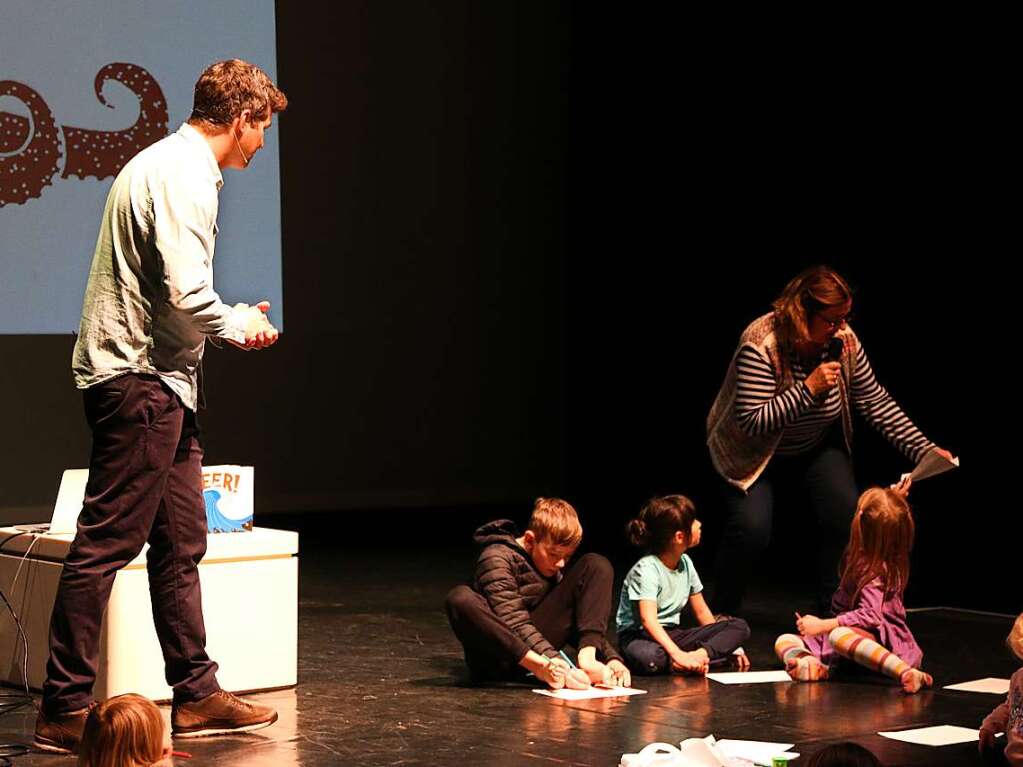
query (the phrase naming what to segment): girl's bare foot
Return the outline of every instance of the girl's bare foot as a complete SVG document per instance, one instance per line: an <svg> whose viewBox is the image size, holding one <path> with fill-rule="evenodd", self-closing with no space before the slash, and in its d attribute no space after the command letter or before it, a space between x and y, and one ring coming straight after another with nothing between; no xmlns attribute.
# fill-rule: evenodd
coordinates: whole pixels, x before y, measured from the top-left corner
<svg viewBox="0 0 1023 767"><path fill-rule="evenodd" d="M824 680L828 678L828 669L815 656L808 654L789 660L786 664L786 671L792 680L803 682Z"/></svg>
<svg viewBox="0 0 1023 767"><path fill-rule="evenodd" d="M933 683L932 676L917 669L910 669L903 673L900 680L904 691L909 694L914 694L924 687L931 687Z"/></svg>

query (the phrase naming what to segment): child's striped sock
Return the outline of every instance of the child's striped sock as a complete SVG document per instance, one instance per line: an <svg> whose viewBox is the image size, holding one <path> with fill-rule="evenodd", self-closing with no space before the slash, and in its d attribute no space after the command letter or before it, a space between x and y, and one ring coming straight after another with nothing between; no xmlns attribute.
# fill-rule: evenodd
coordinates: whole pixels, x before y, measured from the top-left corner
<svg viewBox="0 0 1023 767"><path fill-rule="evenodd" d="M930 686L933 681L930 675L913 668L900 658L872 639L864 636L847 627L838 627L831 631L828 638L835 652L863 666L898 680L907 692L917 692L921 687Z"/></svg>
<svg viewBox="0 0 1023 767"><path fill-rule="evenodd" d="M786 670L795 681L816 681L827 677L827 670L814 655L810 652L802 638L793 634L783 634L776 639L775 646L776 655L786 665Z"/></svg>
<svg viewBox="0 0 1023 767"><path fill-rule="evenodd" d="M905 672L911 669L909 665L875 641L866 637L846 627L839 627L832 630L827 638L837 653L863 666L899 680Z"/></svg>
<svg viewBox="0 0 1023 767"><path fill-rule="evenodd" d="M782 634L776 639L774 647L777 657L788 666L790 661L798 660L798 658L810 654L808 649L801 637L793 634Z"/></svg>

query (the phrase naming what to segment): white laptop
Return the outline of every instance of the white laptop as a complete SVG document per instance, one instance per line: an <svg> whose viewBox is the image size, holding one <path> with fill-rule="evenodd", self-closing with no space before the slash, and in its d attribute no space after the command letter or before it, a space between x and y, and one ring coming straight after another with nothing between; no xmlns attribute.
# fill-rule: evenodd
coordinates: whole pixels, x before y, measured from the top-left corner
<svg viewBox="0 0 1023 767"><path fill-rule="evenodd" d="M89 473L88 469L67 469L63 473L48 532L57 534L61 533L74 534L77 528L77 520L82 508Z"/></svg>

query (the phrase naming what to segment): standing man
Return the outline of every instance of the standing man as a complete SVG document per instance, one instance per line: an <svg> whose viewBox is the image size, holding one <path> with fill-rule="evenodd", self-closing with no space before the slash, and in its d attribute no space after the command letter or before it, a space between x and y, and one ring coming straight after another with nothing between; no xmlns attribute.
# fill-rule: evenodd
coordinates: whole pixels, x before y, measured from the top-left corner
<svg viewBox="0 0 1023 767"><path fill-rule="evenodd" d="M47 677L35 730L35 746L49 752L76 752L93 698L101 625L116 573L149 544L147 562L154 621L165 662L165 678L173 690L172 731L177 738L252 730L272 724L278 716L272 708L247 703L220 689L216 679L217 665L206 653L198 564L206 551L207 528L201 488L202 450L195 411L202 402L201 362L206 337L219 337L245 349L262 349L276 342L278 333L265 317L270 303L225 305L213 288L212 266L222 168L245 169L262 146L274 114L286 108L287 98L257 66L231 59L206 68L195 85L193 113L182 128L134 156L115 179L107 199L88 282L73 364L76 387L83 390L85 414L93 436L89 479L75 538L66 557L51 620Z"/></svg>

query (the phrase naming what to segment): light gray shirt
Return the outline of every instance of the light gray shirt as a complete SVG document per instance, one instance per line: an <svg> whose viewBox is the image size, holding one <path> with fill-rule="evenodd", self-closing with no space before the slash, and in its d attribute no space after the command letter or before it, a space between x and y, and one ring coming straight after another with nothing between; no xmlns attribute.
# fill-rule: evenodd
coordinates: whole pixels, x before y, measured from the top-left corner
<svg viewBox="0 0 1023 767"><path fill-rule="evenodd" d="M200 368L206 335L244 342L244 308L225 305L213 288L212 264L217 230L218 194L224 180L212 151L199 131L184 123L179 130L138 153L117 175L107 198L85 294L82 316L72 364L76 386L81 390L126 373L157 374L194 411L200 397Z"/></svg>

